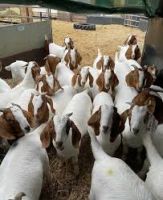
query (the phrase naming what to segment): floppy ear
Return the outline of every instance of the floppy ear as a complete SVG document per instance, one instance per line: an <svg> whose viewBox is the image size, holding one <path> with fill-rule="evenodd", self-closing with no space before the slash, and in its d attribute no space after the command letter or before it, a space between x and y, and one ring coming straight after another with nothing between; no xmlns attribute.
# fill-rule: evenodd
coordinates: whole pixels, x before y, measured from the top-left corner
<svg viewBox="0 0 163 200"><path fill-rule="evenodd" d="M55 128L54 123L52 118L48 123L47 125L43 130L40 136L40 139L44 148L48 148L50 144L52 138L55 138L56 133L55 132Z"/></svg>
<svg viewBox="0 0 163 200"><path fill-rule="evenodd" d="M134 60L139 60L137 59L141 58L141 52L139 46L138 48L138 44L135 49L135 56Z"/></svg>
<svg viewBox="0 0 163 200"><path fill-rule="evenodd" d="M119 81L115 73L113 71L114 75L113 73L113 78L111 82L112 91L114 91L115 87L119 84Z"/></svg>
<svg viewBox="0 0 163 200"><path fill-rule="evenodd" d="M90 72L88 73L89 83L90 87L93 87L93 81L94 81L93 77Z"/></svg>
<svg viewBox="0 0 163 200"><path fill-rule="evenodd" d="M96 81L97 86L98 84L99 90L99 91L103 91L105 87L105 83L104 74L102 71L101 73L98 77Z"/></svg>
<svg viewBox="0 0 163 200"><path fill-rule="evenodd" d="M53 102L52 99L46 96L46 100L50 107L52 112L55 114L55 110L53 106Z"/></svg>
<svg viewBox="0 0 163 200"><path fill-rule="evenodd" d="M92 127L93 128L96 135L99 135L100 124L101 116L101 108L99 108L99 110L94 113L90 118L88 122L88 125Z"/></svg>
<svg viewBox="0 0 163 200"><path fill-rule="evenodd" d="M22 110L23 113L31 127L31 128L35 127L35 123L34 118L32 114L33 113L28 112L24 110Z"/></svg>
<svg viewBox="0 0 163 200"><path fill-rule="evenodd" d="M72 142L73 146L77 148L78 146L79 148L79 143L81 138L81 134L79 130L73 121L71 121L72 135Z"/></svg>
<svg viewBox="0 0 163 200"><path fill-rule="evenodd" d="M72 78L72 86L74 87L76 84L77 79L78 75L76 74L74 74Z"/></svg>
<svg viewBox="0 0 163 200"><path fill-rule="evenodd" d="M130 109L125 110L120 116L122 121L122 127L124 123L125 124L126 121L128 116L129 116ZM123 129L123 128L124 127L120 128Z"/></svg>
<svg viewBox="0 0 163 200"><path fill-rule="evenodd" d="M28 112L32 113L30 114L34 116L34 108L32 103L33 97L34 99L34 94L32 92L30 100L28 104Z"/></svg>
<svg viewBox="0 0 163 200"><path fill-rule="evenodd" d="M45 65L45 69L47 73L47 74L51 74L52 73L50 68L48 60L48 56L43 59L46 59Z"/></svg>
<svg viewBox="0 0 163 200"><path fill-rule="evenodd" d="M5 130L0 128L0 137L1 137L8 140L12 140L16 139L16 136L11 133L7 131L5 131Z"/></svg>
<svg viewBox="0 0 163 200"><path fill-rule="evenodd" d="M110 56L109 62L109 66L111 70L114 70L115 64L112 58Z"/></svg>
<svg viewBox="0 0 163 200"><path fill-rule="evenodd" d="M136 73L134 69L133 71L129 72L126 76L126 82L129 87L134 87L132 88L138 89L138 84L139 84L138 80L139 80L137 76L139 76L137 72Z"/></svg>
<svg viewBox="0 0 163 200"><path fill-rule="evenodd" d="M114 107L113 122L112 124L110 138L110 142L114 142L118 135L123 131L125 127L123 121L121 117L117 112L117 108Z"/></svg>
<svg viewBox="0 0 163 200"><path fill-rule="evenodd" d="M104 69L103 68L104 61L102 56L101 58L96 64L96 68L100 70L100 69Z"/></svg>
<svg viewBox="0 0 163 200"><path fill-rule="evenodd" d="M55 92L59 90L59 89L63 90L63 89L60 84L58 80L53 76L54 78L54 86Z"/></svg>
<svg viewBox="0 0 163 200"><path fill-rule="evenodd" d="M154 113L156 105L156 102L154 100L150 99L149 98L147 105L147 107L150 113Z"/></svg>

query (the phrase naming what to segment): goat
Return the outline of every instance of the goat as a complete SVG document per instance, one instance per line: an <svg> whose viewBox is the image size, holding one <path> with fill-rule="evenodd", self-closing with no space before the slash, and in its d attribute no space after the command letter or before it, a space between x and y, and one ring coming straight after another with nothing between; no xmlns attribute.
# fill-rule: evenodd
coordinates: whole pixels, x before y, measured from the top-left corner
<svg viewBox="0 0 163 200"><path fill-rule="evenodd" d="M72 86L75 90L79 92L89 87L91 87L89 88L93 87L93 80L94 80L92 75L91 74L89 70L91 68L85 67L83 67L77 70L76 71L72 78ZM89 84L88 86L88 82L89 80Z"/></svg>
<svg viewBox="0 0 163 200"><path fill-rule="evenodd" d="M2 115L0 117L0 137L4 138L5 139L11 140L15 139L24 135L25 133L30 132L31 128L33 128L34 124L34 120L30 113L22 109L19 105L13 104L8 108L2 109L0 110L2 113Z"/></svg>
<svg viewBox="0 0 163 200"><path fill-rule="evenodd" d="M64 40L64 44L65 46L63 47L58 45L54 43L50 43L49 46L49 53L52 54L53 54L60 58L63 58L65 50L68 49L73 49L74 47L74 45L72 39L68 37L67 36Z"/></svg>
<svg viewBox="0 0 163 200"><path fill-rule="evenodd" d="M67 67L69 67L72 71L80 67L80 64L82 60L82 58L80 54L77 49L73 48L74 49L69 49L65 50L64 56L63 57L62 62L64 61Z"/></svg>
<svg viewBox="0 0 163 200"><path fill-rule="evenodd" d="M114 98L115 93L113 92L115 92L115 88L118 86L119 82L119 81L116 75L112 69L107 69L103 71L102 71L99 75L95 82L93 89L93 96L94 96L98 93L102 91L109 92Z"/></svg>
<svg viewBox="0 0 163 200"><path fill-rule="evenodd" d="M49 160L46 151L42 148L42 144L40 140L40 134L43 129L47 124L43 124L35 130L29 134L22 137L15 142L10 148L8 152L2 162L0 166L0 185L1 183L0 192L0 196L2 200L15 199L15 196L23 192L26 196L23 197L23 199L30 200L38 200L41 192L43 181L43 176L48 178L49 166Z"/></svg>
<svg viewBox="0 0 163 200"><path fill-rule="evenodd" d="M92 174L91 187L89 197L90 200L99 199L106 200L111 199L120 200L118 199L125 200L137 199L142 200L152 200L156 199L152 196L151 191L146 188L145 184L128 166L128 165L121 160L117 158L114 158L106 154L101 147L96 138L94 134L89 132L89 134L91 138L91 144L93 155L95 159L95 162L93 167Z"/></svg>
<svg viewBox="0 0 163 200"><path fill-rule="evenodd" d="M27 62L19 60L16 60L16 61L5 67L5 68L7 71L11 71L12 79L14 85L18 84L20 82L24 79L25 75L25 70L28 64Z"/></svg>
<svg viewBox="0 0 163 200"><path fill-rule="evenodd" d="M103 92L101 92L95 96L93 103L93 108L92 115L88 122L88 125L93 128L94 131L97 138L97 139L102 146L105 152L109 154L109 155L113 155L114 153L120 145L121 143L121 138L119 135L123 130L124 126L122 122L121 118L117 112L117 110L114 106L114 104L112 98L109 93Z"/></svg>
<svg viewBox="0 0 163 200"><path fill-rule="evenodd" d="M53 104L56 110L56 114L61 115L62 115L63 112L68 104L76 93L76 91L70 86L63 86L63 89L61 90L59 90L51 97L53 101Z"/></svg>
<svg viewBox="0 0 163 200"><path fill-rule="evenodd" d="M94 59L93 68L95 68L102 71L106 69L110 69L114 70L114 68L115 64L113 60L110 56L102 55L101 51L100 50L99 48L98 50L98 54L95 60Z"/></svg>
<svg viewBox="0 0 163 200"><path fill-rule="evenodd" d="M125 42L124 41L124 45L128 47L126 52L125 55L127 59L132 59L138 61L141 57L141 52L139 47L137 43L137 40L136 35L129 35Z"/></svg>
<svg viewBox="0 0 163 200"><path fill-rule="evenodd" d="M58 64L55 72L55 76L56 78L59 82L61 86L63 86L67 85L71 86L72 80L72 78L74 74L74 72L69 69L63 62L62 62Z"/></svg>
<svg viewBox="0 0 163 200"><path fill-rule="evenodd" d="M74 166L74 171L77 176L79 172L78 163L78 158L80 143L82 138L87 132L88 127L87 122L90 117L91 114L92 104L91 100L87 93L89 91L85 91L75 95L74 96L67 106L62 115L63 116L55 115L51 121L42 133L41 138L45 139L44 147L46 147L47 148L50 144L50 140L52 137L53 141L53 146L54 146L56 150L58 155L66 160L72 158ZM79 105L80 102L80 107Z"/></svg>
<svg viewBox="0 0 163 200"><path fill-rule="evenodd" d="M25 76L22 82L17 85L17 86L13 88L8 92L1 93L0 96L1 101L0 102L0 108L5 108L9 103L14 102L14 100L18 98L24 90L35 87L36 81L38 77L40 74L40 68L37 64L37 63L31 61L27 67L27 71Z"/></svg>
<svg viewBox="0 0 163 200"><path fill-rule="evenodd" d="M45 66L43 67L41 67L41 72L39 73L44 74L48 74L48 75L52 73L53 74L55 74L55 71L58 64L59 63L61 62L61 59L58 57L52 54L50 54L44 58L45 62Z"/></svg>
<svg viewBox="0 0 163 200"><path fill-rule="evenodd" d="M36 86L36 90L40 93L45 93L49 96L53 96L57 90L62 89L62 88L59 82L54 76L53 74L49 73L48 75L44 75L40 76L37 80Z"/></svg>

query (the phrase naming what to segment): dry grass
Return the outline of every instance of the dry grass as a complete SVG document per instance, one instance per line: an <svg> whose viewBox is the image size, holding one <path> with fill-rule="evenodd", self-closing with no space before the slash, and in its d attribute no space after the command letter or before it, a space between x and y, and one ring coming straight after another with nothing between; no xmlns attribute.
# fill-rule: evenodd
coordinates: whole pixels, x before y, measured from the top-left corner
<svg viewBox="0 0 163 200"><path fill-rule="evenodd" d="M92 65L92 64L94 60L97 55L97 48L100 48L104 54L112 56L114 59L114 55L118 45L124 44L123 43L128 35L129 34L136 34L138 37L138 41L140 45L140 46L142 50L144 39L145 33L141 31L138 29L133 28L125 27L121 25L98 25L96 31L92 31L78 30L73 29L73 23L58 21L54 21L52 22L53 32L53 36L54 42L55 42L61 45L63 44L63 41L66 36L70 36L73 40L75 44L75 45L81 54L83 59L82 61L82 65Z"/></svg>
<svg viewBox="0 0 163 200"><path fill-rule="evenodd" d="M74 176L71 163L65 164L56 157L55 152L52 146L48 151L50 160L51 180L51 184L44 184L42 194L40 200L87 200L90 188L91 174L92 167L93 163L93 158L91 153L89 137L84 139L79 157L79 162L80 174L77 180ZM139 40L140 46L143 47L144 35L146 34L139 30L117 25L97 26L97 31L93 31L73 30L73 24L71 23L59 21L53 21L52 24L54 41L62 46L64 37L69 36L72 38L75 43L76 48L77 47L83 58L82 65L92 65L93 61L97 54L97 48L101 49L103 53L110 55L113 57L117 46L122 44L126 38L128 34L133 33L137 35Z"/></svg>

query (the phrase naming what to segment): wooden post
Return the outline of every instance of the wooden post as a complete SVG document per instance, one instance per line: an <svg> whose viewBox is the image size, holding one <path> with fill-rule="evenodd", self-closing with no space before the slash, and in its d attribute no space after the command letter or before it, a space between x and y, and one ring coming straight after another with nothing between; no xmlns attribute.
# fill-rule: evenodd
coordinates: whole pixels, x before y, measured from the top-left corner
<svg viewBox="0 0 163 200"><path fill-rule="evenodd" d="M33 16L32 9L31 7L21 7L20 9L20 13L23 18L21 20L22 23L26 23L33 22L33 19L28 17L32 17Z"/></svg>

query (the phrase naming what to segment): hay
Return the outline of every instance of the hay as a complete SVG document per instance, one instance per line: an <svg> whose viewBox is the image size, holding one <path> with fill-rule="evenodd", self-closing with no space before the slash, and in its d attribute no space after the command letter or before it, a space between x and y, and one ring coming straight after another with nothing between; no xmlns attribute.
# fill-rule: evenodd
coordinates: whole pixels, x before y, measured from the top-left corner
<svg viewBox="0 0 163 200"><path fill-rule="evenodd" d="M96 31L92 31L78 30L73 29L73 23L58 21L54 21L52 22L53 32L53 37L54 41L58 44L63 45L63 41L66 36L68 36L72 38L75 44L75 45L81 54L83 59L82 64L83 66L87 65L91 66L94 60L97 55L97 48L100 48L104 54L112 56L114 59L114 55L118 45L124 44L123 43L128 35L129 34L135 34L138 36L138 40L141 50L143 47L143 45L145 33L141 31L138 29L127 27L125 27L121 25L97 25L97 29Z"/></svg>

